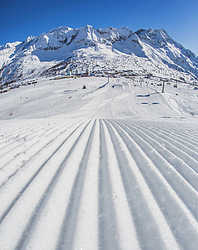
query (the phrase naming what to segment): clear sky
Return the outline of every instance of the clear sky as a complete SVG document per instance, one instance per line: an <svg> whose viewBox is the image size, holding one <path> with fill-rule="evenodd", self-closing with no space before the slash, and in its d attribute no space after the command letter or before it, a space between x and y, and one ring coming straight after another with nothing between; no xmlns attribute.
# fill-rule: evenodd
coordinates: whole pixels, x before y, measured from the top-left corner
<svg viewBox="0 0 198 250"><path fill-rule="evenodd" d="M134 32L141 28L147 29L150 28L156 29L161 28L165 29L172 38L183 45L186 48L190 49L198 55L198 0L128 0L124 1L118 0L46 0L6 0L0 0L0 45L3 45L7 42L22 41L31 35L37 36L54 28L61 26L67 26L73 28L79 28L89 24L96 28L105 28L110 26L115 28L128 27Z"/></svg>

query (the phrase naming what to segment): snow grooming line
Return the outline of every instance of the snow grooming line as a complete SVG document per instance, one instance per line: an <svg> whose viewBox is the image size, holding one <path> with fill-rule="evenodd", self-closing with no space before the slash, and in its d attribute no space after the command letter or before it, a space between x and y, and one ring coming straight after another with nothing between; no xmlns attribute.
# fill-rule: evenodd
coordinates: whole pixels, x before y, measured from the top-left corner
<svg viewBox="0 0 198 250"><path fill-rule="evenodd" d="M2 199L5 191L13 190L21 177L30 179L23 184L19 183L20 188L11 201L6 207L0 225L1 232L0 241L2 248L10 247L12 249L22 250L30 248L35 249L74 249L81 247L88 249L102 249L106 250L125 249L129 250L144 249L196 249L198 230L196 212L197 193L196 189L196 172L189 166L192 152L194 152L193 140L193 134L189 135L188 142L193 148L187 150L172 138L162 136L161 124L157 122L149 122L133 120L123 120L91 119L84 121L78 121L77 125L73 127L71 123L67 124L71 129L66 133L58 132L62 140L58 140L56 144L52 146L47 159L38 166L37 172L30 170L30 165L34 168L37 161L31 160L31 164L27 166L28 174L22 169L12 176L0 189L0 202ZM174 149L176 145L180 153L186 153L186 163L178 158ZM182 126L175 131L182 131L187 139L188 132L184 133L186 128ZM159 128L157 134L153 129L153 124ZM88 214L87 207L89 211L94 209L90 219ZM90 193L93 198L89 201ZM43 155L48 151L42 151Z"/></svg>
<svg viewBox="0 0 198 250"><path fill-rule="evenodd" d="M78 168L78 171L75 178L70 195L69 202L66 209L65 216L63 220L56 247L57 250L66 249L73 249L73 241L75 234L76 227L76 223L74 223L76 217L77 217L78 213L80 200L82 193L84 182L84 178L89 157L89 153L93 139L95 127L96 125L96 120L95 120L93 125L92 126L91 131L86 144L82 159ZM88 124L82 132L83 133L89 124ZM72 147L71 150L71 154L73 150L73 148ZM66 164L66 161L63 163Z"/></svg>
<svg viewBox="0 0 198 250"><path fill-rule="evenodd" d="M22 232L22 236L15 249L17 250L21 250L26 249L27 244L29 240L41 213L48 199L60 176L66 165L66 163L70 155L76 146L85 130L87 128L91 121L89 121L84 128L73 145L64 159L59 166L44 192L40 200L34 210L23 233ZM66 141L76 130L74 130L69 136L69 137L65 139L65 140L60 146L54 153L56 153L58 150ZM52 156L51 154L51 156L50 159Z"/></svg>
<svg viewBox="0 0 198 250"><path fill-rule="evenodd" d="M150 150L146 150L142 148L141 143L138 147L139 141L143 141L141 137L137 140L131 136L132 130L127 129L126 125L124 126L120 125L121 122L112 121L110 122L117 131L125 143L137 165L151 192L154 199L154 203L160 208L162 215L165 219L165 223L169 222L168 226L169 226L176 240L179 247L181 246L185 249L190 249L195 250L198 243L198 226L196 218L196 214L193 215L187 208L185 204L181 201L179 196L169 186L166 180L162 177L160 172L156 168L159 164L159 162L153 162L154 157L152 152L151 156L147 156L144 152L150 152ZM194 193L195 202L198 198L197 193ZM163 239L164 244L166 241L169 246L168 240ZM162 226L161 221L158 221L160 227ZM183 228L188 228L188 231L184 231ZM144 142L145 146L149 143ZM137 143L137 149L134 147ZM156 219L159 217L155 216L153 217ZM192 188L190 192L194 192ZM170 203L172 208L170 211ZM165 231L162 235L166 235ZM151 239L155 239L154 235ZM139 235L144 235L143 232ZM149 207L151 204L149 200ZM150 209L152 210L156 212L156 210ZM157 247L154 243L155 247L153 249ZM145 187L145 192L147 189ZM164 195L166 192L166 196Z"/></svg>
<svg viewBox="0 0 198 250"><path fill-rule="evenodd" d="M37 176L43 168L49 161L58 151L70 137L82 124L81 124L68 136L67 137L50 156L47 160L45 160L35 173L32 176L29 180L19 192L16 196L12 201L5 211L3 213L1 217L0 218L0 224L2 223L4 219L21 196L28 187ZM16 172L15 172L5 180L7 181L13 176L14 176L19 169L17 169ZM30 160L35 156L40 153L43 149L42 147L33 157L28 160ZM50 143L54 141L54 139L51 140L51 141L47 143L45 147L49 145ZM22 165L20 169L22 168L26 164ZM5 182L1 185L3 185L7 182Z"/></svg>
<svg viewBox="0 0 198 250"><path fill-rule="evenodd" d="M179 249L179 248L169 228L167 223L157 205L152 193L149 188L147 183L144 179L141 172L139 168L139 164L143 165L142 164L142 157L141 153L138 148L136 152L136 147L131 145L133 149L133 154L131 154L131 150L128 148L130 144L129 140L125 138L125 131L122 132L117 125L109 121L104 121L107 127L113 144L117 159L121 177L122 177L122 181L127 197L128 205L130 209L131 215L137 235L139 244L141 249L147 249L166 248L171 245L172 249ZM134 154L136 156L134 159Z"/></svg>

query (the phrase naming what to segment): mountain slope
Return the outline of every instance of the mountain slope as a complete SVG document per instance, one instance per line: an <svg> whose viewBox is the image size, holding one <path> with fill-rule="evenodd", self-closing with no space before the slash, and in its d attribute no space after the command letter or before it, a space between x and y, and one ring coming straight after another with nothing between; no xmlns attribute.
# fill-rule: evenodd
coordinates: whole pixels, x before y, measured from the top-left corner
<svg viewBox="0 0 198 250"><path fill-rule="evenodd" d="M150 30L140 30L134 33L127 27L116 29L111 27L104 29L95 30L92 26L88 25L82 28L73 29L68 27L60 27L52 30L37 37L28 37L25 41L0 47L0 85L8 85L12 82L36 78L44 75L48 76L57 75L67 75L67 71L77 71L82 74L86 67L94 73L98 72L105 73L120 71L132 71L136 74L140 74L145 73L166 75L170 77L178 77L186 79L191 77L195 80L198 75L198 57L192 52L176 42L162 29L158 30L148 29Z"/></svg>
<svg viewBox="0 0 198 250"><path fill-rule="evenodd" d="M107 80L104 76L83 78L40 80L36 85L24 86L0 95L0 243L1 249L61 250L65 249L108 250L135 250L152 249L196 250L198 243L198 215L197 211L198 191L198 91L188 84L179 84L178 88L168 84L165 93L161 93L161 87L148 78L141 83L124 78Z"/></svg>

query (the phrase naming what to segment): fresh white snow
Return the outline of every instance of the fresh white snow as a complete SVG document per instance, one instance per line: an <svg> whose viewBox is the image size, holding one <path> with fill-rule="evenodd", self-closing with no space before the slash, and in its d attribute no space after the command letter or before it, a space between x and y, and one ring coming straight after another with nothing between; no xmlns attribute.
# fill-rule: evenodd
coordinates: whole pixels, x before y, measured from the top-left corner
<svg viewBox="0 0 198 250"><path fill-rule="evenodd" d="M37 83L8 91L0 94L0 249L35 249L70 249L100 250L131 249L181 249L196 250L198 246L198 90L190 84L178 83L175 89L173 82L165 83L165 94L157 80L137 77L132 79L121 78L93 77L56 79L52 78L41 78ZM109 30L103 30L99 32L109 32Z"/></svg>

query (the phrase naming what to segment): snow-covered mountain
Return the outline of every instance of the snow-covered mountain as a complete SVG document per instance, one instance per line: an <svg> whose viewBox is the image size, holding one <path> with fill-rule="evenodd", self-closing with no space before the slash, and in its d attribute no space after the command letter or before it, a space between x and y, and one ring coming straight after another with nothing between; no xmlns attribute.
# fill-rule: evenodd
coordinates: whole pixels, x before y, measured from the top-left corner
<svg viewBox="0 0 198 250"><path fill-rule="evenodd" d="M198 75L198 56L175 41L169 36L165 30L161 29L154 30L152 29L145 30L141 29L135 32L126 27L117 29L111 27L103 29L94 29L92 26L88 25L84 27L75 29L67 27L60 27L52 30L37 37L30 36L25 41L21 42L9 43L0 47L0 84L6 86L13 82L36 78L41 76L66 75L68 71L82 73L87 69L95 73L116 73L129 72L135 74L148 74L165 76L187 80L192 79L196 79Z"/></svg>

